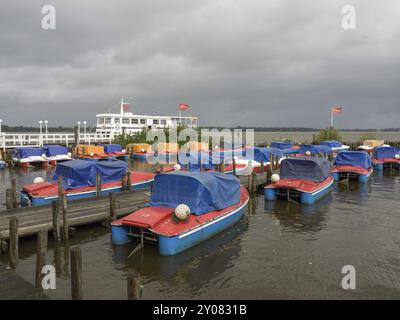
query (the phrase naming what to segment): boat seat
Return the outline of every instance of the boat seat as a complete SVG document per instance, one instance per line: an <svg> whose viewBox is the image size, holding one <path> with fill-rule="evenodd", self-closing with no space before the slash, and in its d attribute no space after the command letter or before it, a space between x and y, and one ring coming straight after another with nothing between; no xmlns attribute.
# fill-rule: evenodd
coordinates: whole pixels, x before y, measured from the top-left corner
<svg viewBox="0 0 400 320"><path fill-rule="evenodd" d="M132 225L138 227L147 228L152 229L158 225L167 218L172 216L174 209L170 208L158 207L146 207L129 215L122 219L122 224L127 225Z"/></svg>

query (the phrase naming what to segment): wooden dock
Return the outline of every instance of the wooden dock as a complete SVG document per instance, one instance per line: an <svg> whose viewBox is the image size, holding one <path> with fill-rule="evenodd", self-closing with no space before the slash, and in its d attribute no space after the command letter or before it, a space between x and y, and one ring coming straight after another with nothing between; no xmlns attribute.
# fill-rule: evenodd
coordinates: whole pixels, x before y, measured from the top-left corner
<svg viewBox="0 0 400 320"><path fill-rule="evenodd" d="M5 240L9 238L9 222L11 218L17 218L19 223L18 228L19 237L22 237L35 234L42 229L53 230L53 226L52 205L45 205L43 206L33 206L7 210L0 213L0 239ZM68 203L67 218L69 227L73 227L95 223L103 221L110 217L110 203L108 195L72 201ZM120 217L137 210L149 201L150 194L150 190L136 190L134 191L127 191L119 193L115 193L116 197L116 216Z"/></svg>
<svg viewBox="0 0 400 320"><path fill-rule="evenodd" d="M7 266L0 262L0 300L45 300L49 299L42 291L38 289L32 284L27 281L21 277L14 271L7 268Z"/></svg>

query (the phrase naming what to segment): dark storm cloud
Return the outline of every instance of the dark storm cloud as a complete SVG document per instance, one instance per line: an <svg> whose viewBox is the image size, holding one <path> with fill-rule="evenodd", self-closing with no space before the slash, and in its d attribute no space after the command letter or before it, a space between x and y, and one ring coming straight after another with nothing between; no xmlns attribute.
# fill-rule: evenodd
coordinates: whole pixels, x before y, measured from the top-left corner
<svg viewBox="0 0 400 320"><path fill-rule="evenodd" d="M399 127L400 41L399 2L394 0L367 3L359 0L352 2L357 11L357 30L347 32L341 28L342 8L348 1L277 0L265 1L204 0L200 1L168 0L146 1L102 1L96 0L76 1L39 1L3 0L0 5L0 115L4 123L30 125L46 118L53 124L71 125L79 120L94 121L95 114L112 110L122 95L132 98L134 112L152 114L176 114L178 102L188 102L192 107L188 114L197 114L202 125L289 126L322 127L328 125L330 106L335 103L345 108L345 114L335 120L340 127ZM53 4L57 11L57 30L43 31L40 26L42 5Z"/></svg>

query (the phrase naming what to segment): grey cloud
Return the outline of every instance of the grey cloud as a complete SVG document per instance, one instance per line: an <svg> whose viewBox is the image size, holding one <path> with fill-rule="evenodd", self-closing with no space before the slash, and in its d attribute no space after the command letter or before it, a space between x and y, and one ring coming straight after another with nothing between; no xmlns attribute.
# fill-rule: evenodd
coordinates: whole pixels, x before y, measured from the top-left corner
<svg viewBox="0 0 400 320"><path fill-rule="evenodd" d="M152 114L176 114L179 102L188 102L191 106L189 113L198 115L202 125L235 126L298 126L323 127L328 125L330 105L337 104L343 106L346 112L335 120L339 127L399 127L400 41L400 22L396 16L399 6L396 0L387 0L372 3L358 0L352 2L357 11L357 31L344 31L341 27L341 9L348 1L277 0L265 1L204 0L200 1L168 0L130 1L126 0L110 1L89 0L51 1L57 11L57 30L44 32L40 27L41 9L48 1L3 0L0 6L0 114L5 123L30 125L45 117L54 125L72 125L79 120L94 122L95 114L111 110L123 94L132 98L134 112Z"/></svg>

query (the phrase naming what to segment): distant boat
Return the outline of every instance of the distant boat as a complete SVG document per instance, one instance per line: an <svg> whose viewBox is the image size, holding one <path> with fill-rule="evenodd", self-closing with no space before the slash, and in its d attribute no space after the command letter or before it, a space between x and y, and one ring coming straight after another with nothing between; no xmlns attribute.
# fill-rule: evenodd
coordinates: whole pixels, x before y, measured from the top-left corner
<svg viewBox="0 0 400 320"><path fill-rule="evenodd" d="M325 146L330 147L333 153L336 154L337 154L337 152L348 150L350 149L350 146L344 145L339 141L331 140L333 141L323 141L319 144L322 146Z"/></svg>
<svg viewBox="0 0 400 320"><path fill-rule="evenodd" d="M92 161L111 161L116 159L114 154L107 154L105 151L104 146L100 145L78 145L75 149L75 155L78 159L82 159Z"/></svg>
<svg viewBox="0 0 400 320"><path fill-rule="evenodd" d="M102 144L104 145L99 145L102 146L104 149L104 154L113 158L114 159L124 160L128 160L129 158L129 156L123 146L118 144Z"/></svg>
<svg viewBox="0 0 400 320"><path fill-rule="evenodd" d="M331 171L335 181L339 181L343 179L355 179L363 183L368 181L373 172L373 166L369 155L364 151L343 151L339 152L335 160L334 165Z"/></svg>
<svg viewBox="0 0 400 320"><path fill-rule="evenodd" d="M30 166L33 166L42 168L46 168L49 162L46 156L46 150L41 147L18 147L13 150L12 156L14 164L26 169Z"/></svg>
<svg viewBox="0 0 400 320"><path fill-rule="evenodd" d="M58 145L46 145L43 147L45 154L45 159L48 160L50 164L54 166L59 162L67 161L72 160L72 155L70 152L68 147L66 147Z"/></svg>
<svg viewBox="0 0 400 320"><path fill-rule="evenodd" d="M249 199L249 195L246 189L240 185L240 181L234 176L221 173L189 172L173 172L175 173L161 174L157 175L153 184L150 205L112 223L112 240L114 244L123 244L138 240L140 243L136 250L142 248L145 242L157 245L161 255L174 255L210 238L233 225L243 216Z"/></svg>
<svg viewBox="0 0 400 320"><path fill-rule="evenodd" d="M400 169L400 149L394 147L386 146L382 146L375 148L373 151L372 157L372 161L373 165L376 170L381 171L385 169L386 168L391 168Z"/></svg>
<svg viewBox="0 0 400 320"><path fill-rule="evenodd" d="M330 192L334 180L330 173L330 162L324 158L306 157L304 158L288 158L282 161L280 171L280 175L272 176L272 183L268 185L264 188L264 193L266 200L274 201L280 198L299 203L309 205L314 203Z"/></svg>
<svg viewBox="0 0 400 320"><path fill-rule="evenodd" d="M82 160L73 160L71 161L58 163L52 182L41 182L25 185L20 193L20 198L22 206L31 205L39 205L48 204L59 198L57 180L60 175L67 200L73 200L92 197L96 196L96 177L99 172L101 176L101 195L106 195L112 192L119 192L122 190L121 181L127 170L127 163L119 160L108 162L97 162ZM131 172L131 173L131 189L138 189L149 188L153 182L155 174L147 172Z"/></svg>
<svg viewBox="0 0 400 320"><path fill-rule="evenodd" d="M328 146L324 145L303 144L299 146L299 147L297 155L299 157L309 156L313 156L326 155L333 154L332 148Z"/></svg>

